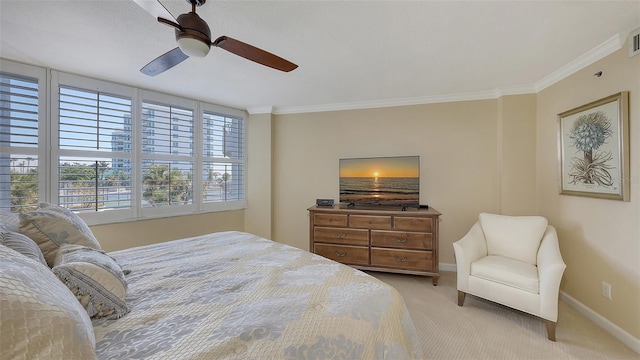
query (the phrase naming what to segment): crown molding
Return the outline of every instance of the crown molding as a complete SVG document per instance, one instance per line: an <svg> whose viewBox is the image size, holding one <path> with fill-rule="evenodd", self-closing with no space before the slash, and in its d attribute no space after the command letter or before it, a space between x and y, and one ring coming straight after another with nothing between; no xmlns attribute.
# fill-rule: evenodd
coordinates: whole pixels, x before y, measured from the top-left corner
<svg viewBox="0 0 640 360"><path fill-rule="evenodd" d="M274 110L273 106L261 106L263 107L259 107L247 108L246 110L250 115L265 114L272 114Z"/></svg>
<svg viewBox="0 0 640 360"><path fill-rule="evenodd" d="M623 44L619 33L599 45L595 48L588 52L562 67L536 83L534 86L536 93L541 91L567 77L605 57L620 49Z"/></svg>
<svg viewBox="0 0 640 360"><path fill-rule="evenodd" d="M283 107L275 108L274 114L279 115L301 113L338 111L367 109L376 108L417 105L435 103L441 103L463 101L483 100L488 99L495 98L496 91L487 91L485 92L480 92L432 96L408 98L356 102L327 104L323 105Z"/></svg>
<svg viewBox="0 0 640 360"><path fill-rule="evenodd" d="M276 115L321 112L355 110L390 107L418 105L438 103L495 99L505 96L512 95L533 94L537 93L618 50L622 47L623 43L621 36L617 34L581 56L532 85L524 85L497 89L490 91L485 91L454 94L395 99L327 104L321 105L273 107L267 106L248 109L249 114L256 114L271 113Z"/></svg>
<svg viewBox="0 0 640 360"><path fill-rule="evenodd" d="M527 85L520 86L505 88L501 88L491 91L475 92L455 94L420 97L370 101L330 104L314 106L282 107L274 109L274 114L278 115L303 113L354 110L377 108L418 105L440 103L496 99L502 96L536 93L534 87Z"/></svg>
<svg viewBox="0 0 640 360"><path fill-rule="evenodd" d="M535 89L533 85L520 85L522 86L517 86L505 88L500 88L496 89L496 98L499 98L503 96L514 95L532 94L536 93Z"/></svg>

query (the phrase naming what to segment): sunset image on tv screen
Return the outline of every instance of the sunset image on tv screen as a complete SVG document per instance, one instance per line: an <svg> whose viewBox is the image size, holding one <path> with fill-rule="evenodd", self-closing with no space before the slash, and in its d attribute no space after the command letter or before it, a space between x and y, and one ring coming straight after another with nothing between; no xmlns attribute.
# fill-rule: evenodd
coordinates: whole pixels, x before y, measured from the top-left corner
<svg viewBox="0 0 640 360"><path fill-rule="evenodd" d="M341 159L339 164L340 180L340 202L357 205L419 206L419 188L420 162L418 156L403 156L401 157L388 157Z"/></svg>

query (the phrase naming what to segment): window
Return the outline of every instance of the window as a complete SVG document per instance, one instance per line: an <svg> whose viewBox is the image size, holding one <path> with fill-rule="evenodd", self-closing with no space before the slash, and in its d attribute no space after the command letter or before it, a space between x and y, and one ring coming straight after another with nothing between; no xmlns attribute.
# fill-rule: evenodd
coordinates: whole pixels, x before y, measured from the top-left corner
<svg viewBox="0 0 640 360"><path fill-rule="evenodd" d="M170 105L144 101L142 110L144 139L156 145L154 151L149 153L161 155L171 154L174 148L188 148L191 141L190 134L194 121L194 111L191 109L178 107ZM189 156L193 156L192 152Z"/></svg>
<svg viewBox="0 0 640 360"><path fill-rule="evenodd" d="M192 192L193 186L193 170L191 162L152 160L154 161L146 161L143 166L143 206L150 207L159 207L177 205L185 205L192 204L193 196Z"/></svg>
<svg viewBox="0 0 640 360"><path fill-rule="evenodd" d="M132 197L131 180L132 167L131 154L131 120L132 102L131 98L68 86L59 85L58 118L58 145L59 149L58 168L58 204L75 211L131 208Z"/></svg>
<svg viewBox="0 0 640 360"><path fill-rule="evenodd" d="M203 197L203 203L234 201L244 200L244 121L240 118L236 118L205 111L203 118L203 134L207 134L204 138L203 166L205 177Z"/></svg>
<svg viewBox="0 0 640 360"><path fill-rule="evenodd" d="M8 64L2 69L17 70L27 75L18 75L5 72L0 72L0 210L17 212L31 210L35 208L42 197L43 169L39 144L39 138L45 133L39 124L44 101L43 97L44 91L40 84L44 82L44 72L30 69L18 64Z"/></svg>
<svg viewBox="0 0 640 360"><path fill-rule="evenodd" d="M90 224L197 212L241 209L245 207L245 112L173 96L59 72L0 59L2 65L0 81L0 209L18 212L35 208L39 202L58 203L78 213Z"/></svg>
<svg viewBox="0 0 640 360"><path fill-rule="evenodd" d="M193 151L189 150L192 140L190 136L194 123L194 114L195 102L172 99L162 95L149 92L145 92L145 100L142 104L142 112L143 134L147 134L144 140L155 145L142 155L142 195L144 208L173 207L193 206L194 169Z"/></svg>

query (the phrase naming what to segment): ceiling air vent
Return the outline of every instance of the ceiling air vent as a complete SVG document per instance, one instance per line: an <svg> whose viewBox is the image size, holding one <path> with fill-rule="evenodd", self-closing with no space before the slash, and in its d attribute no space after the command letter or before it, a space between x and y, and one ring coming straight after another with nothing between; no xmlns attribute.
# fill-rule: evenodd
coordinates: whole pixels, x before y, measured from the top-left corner
<svg viewBox="0 0 640 360"><path fill-rule="evenodd" d="M629 57L632 57L636 55L640 54L640 29L637 29L632 32L629 37Z"/></svg>

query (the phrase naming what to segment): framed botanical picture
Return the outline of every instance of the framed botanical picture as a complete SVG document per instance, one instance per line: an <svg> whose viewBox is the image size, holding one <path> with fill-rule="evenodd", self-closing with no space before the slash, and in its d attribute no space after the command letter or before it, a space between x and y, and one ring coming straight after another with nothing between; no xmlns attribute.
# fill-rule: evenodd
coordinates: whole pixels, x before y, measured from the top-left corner
<svg viewBox="0 0 640 360"><path fill-rule="evenodd" d="M628 92L621 92L562 113L558 115L558 130L560 185L560 194L591 197L624 201L629 201L629 185L630 181L629 172L629 143Z"/></svg>

